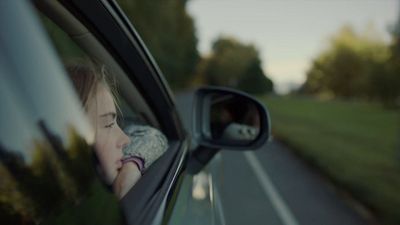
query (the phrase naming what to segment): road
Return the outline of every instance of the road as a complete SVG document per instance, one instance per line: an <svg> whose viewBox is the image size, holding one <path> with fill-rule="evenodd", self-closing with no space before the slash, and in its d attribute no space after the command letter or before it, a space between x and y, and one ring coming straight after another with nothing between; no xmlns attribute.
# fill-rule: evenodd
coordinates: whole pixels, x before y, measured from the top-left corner
<svg viewBox="0 0 400 225"><path fill-rule="evenodd" d="M227 225L246 224L259 225L263 224L274 225L361 225L367 223L336 190L329 182L299 159L285 146L276 141L271 141L258 151L248 152L222 151L221 155L222 161L221 182L217 184L219 188L224 212Z"/></svg>
<svg viewBox="0 0 400 225"><path fill-rule="evenodd" d="M368 224L366 220L362 218L326 179L313 170L297 157L286 147L273 139L257 151L235 151L223 150L219 155L221 162L218 174L212 174L218 188L222 203L222 210L225 215L226 224L231 225L316 225L359 225ZM193 101L191 94L183 93L176 98L177 106L181 114L184 115L183 122L188 130L191 129L192 119L186 115L192 115Z"/></svg>

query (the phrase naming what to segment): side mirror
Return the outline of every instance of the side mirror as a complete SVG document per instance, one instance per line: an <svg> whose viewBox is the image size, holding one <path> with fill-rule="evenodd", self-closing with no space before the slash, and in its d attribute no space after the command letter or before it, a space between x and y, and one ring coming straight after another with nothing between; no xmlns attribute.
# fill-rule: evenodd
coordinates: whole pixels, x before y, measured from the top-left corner
<svg viewBox="0 0 400 225"><path fill-rule="evenodd" d="M254 150L259 148L269 139L270 133L270 118L267 110L259 101L247 94L242 92L227 88L211 87L205 87L197 90L195 94L193 117L193 136L199 146L193 151L189 161L188 170L192 173L196 173L204 167L220 149L235 150Z"/></svg>

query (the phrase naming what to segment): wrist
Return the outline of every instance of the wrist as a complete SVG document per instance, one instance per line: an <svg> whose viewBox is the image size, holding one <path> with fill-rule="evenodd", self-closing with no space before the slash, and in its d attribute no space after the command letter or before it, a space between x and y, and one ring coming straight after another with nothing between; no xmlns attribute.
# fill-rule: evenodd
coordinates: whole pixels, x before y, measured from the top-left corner
<svg viewBox="0 0 400 225"><path fill-rule="evenodd" d="M144 160L141 158L137 156L128 156L126 157L125 157L121 160L123 164L131 162L135 164L142 175L144 171Z"/></svg>

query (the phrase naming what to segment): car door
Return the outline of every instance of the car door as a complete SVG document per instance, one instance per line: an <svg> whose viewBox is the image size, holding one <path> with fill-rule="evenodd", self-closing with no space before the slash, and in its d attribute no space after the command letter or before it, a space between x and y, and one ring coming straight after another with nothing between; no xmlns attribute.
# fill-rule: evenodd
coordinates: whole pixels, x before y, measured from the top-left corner
<svg viewBox="0 0 400 225"><path fill-rule="evenodd" d="M32 1L2 1L0 6L1 24L0 46L1 94L0 99L3 105L0 111L2 125L0 131L0 172L4 181L0 184L0 221L12 224L164 224L185 224L195 222L191 216L199 208L192 207L182 211L187 201L191 201L196 187L207 179L208 201L201 215L204 223L224 224L223 215L216 188L211 181L216 177L201 171L221 148L241 150L258 148L269 137L269 119L263 106L244 94L230 90L214 88L198 90L192 120L198 124L201 132L194 135L200 144L200 149L190 145L190 134L183 128L172 93L153 59L129 21L114 1L96 0L87 1L69 0L36 0ZM105 76L112 79L119 88L122 124L138 123L154 127L164 133L168 141L168 148L146 171L141 178L119 202L108 186L101 182L98 171L99 163L93 149L94 134L63 66L71 57L83 57L83 63L88 60L95 65L106 68ZM257 109L259 135L252 141L213 139L211 130L207 130L213 123L208 116L214 103L227 100L234 102L239 99L243 106L250 104ZM219 158L215 156L212 164L204 170L215 170ZM192 175L201 172L198 176ZM188 103L187 108L192 108Z"/></svg>
<svg viewBox="0 0 400 225"><path fill-rule="evenodd" d="M5 106L1 112L3 125L1 131L2 155L1 159L2 171L8 182L3 188L1 206L1 221L7 221L14 224L118 224L124 221L128 224L159 224L168 218L168 210L174 203L173 190L178 190L188 149L187 137L181 125L171 94L156 65L137 35L116 4L110 1L34 1L34 6L25 1L2 2L2 29L10 32L2 32L1 44L2 48L2 85L2 100ZM43 28L43 22L38 19L39 11L45 17L55 23L95 61L107 64L117 75L115 77L121 85L121 95L128 108L138 109L138 115L146 122L160 129L168 137L169 149L146 172L139 181L117 205L115 199L96 178L91 159L92 152L93 135L79 106L78 100L69 83L61 62ZM29 138L27 143L36 146L39 150L25 148L18 139L20 130ZM33 164L29 161L38 154L45 155ZM69 141L75 145L69 148L65 145ZM10 114L18 117L10 120ZM7 195L15 196L8 200ZM39 145L37 139L45 144ZM14 125L10 122L21 121ZM81 150L82 146L86 146L85 151ZM94 195L100 192L100 196Z"/></svg>

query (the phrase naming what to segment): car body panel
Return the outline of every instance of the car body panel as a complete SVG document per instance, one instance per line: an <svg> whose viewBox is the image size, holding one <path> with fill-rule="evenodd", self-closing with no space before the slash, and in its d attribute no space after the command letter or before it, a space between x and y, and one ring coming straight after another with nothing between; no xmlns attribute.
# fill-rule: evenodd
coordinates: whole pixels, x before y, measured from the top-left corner
<svg viewBox="0 0 400 225"><path fill-rule="evenodd" d="M225 218L217 185L217 179L219 178L220 170L220 163L221 159L218 153L212 160L206 168L196 175L187 174L183 179L182 186L176 201L171 218L168 222L168 224L182 224L196 224L200 225L204 224L225 225Z"/></svg>

